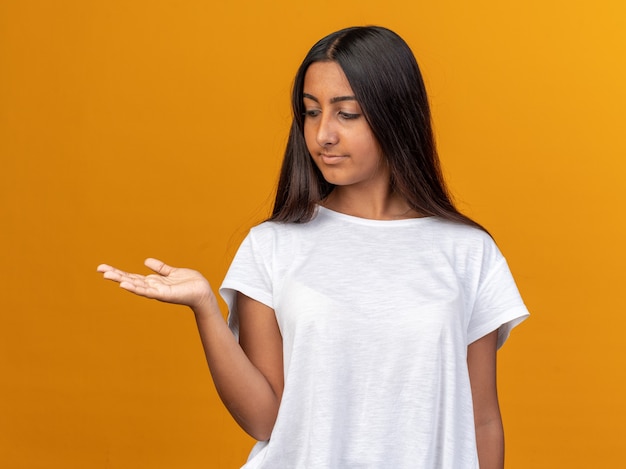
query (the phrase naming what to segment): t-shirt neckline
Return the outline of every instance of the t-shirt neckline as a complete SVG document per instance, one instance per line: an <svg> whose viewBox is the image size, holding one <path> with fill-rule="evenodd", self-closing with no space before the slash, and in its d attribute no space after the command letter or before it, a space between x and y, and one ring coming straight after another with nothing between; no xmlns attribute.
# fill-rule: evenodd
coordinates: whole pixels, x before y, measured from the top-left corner
<svg viewBox="0 0 626 469"><path fill-rule="evenodd" d="M413 226L417 224L422 224L436 218L432 216L413 218L409 218L393 220L384 220L364 218L335 211L324 206L318 205L317 208L316 216L319 215L345 221L351 223L369 226L383 226L387 227L394 226Z"/></svg>

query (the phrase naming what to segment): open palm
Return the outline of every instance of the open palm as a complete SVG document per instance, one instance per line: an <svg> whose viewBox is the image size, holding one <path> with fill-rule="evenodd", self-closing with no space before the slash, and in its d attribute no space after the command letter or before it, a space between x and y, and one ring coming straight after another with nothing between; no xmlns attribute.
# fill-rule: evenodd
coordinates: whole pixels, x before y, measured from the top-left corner
<svg viewBox="0 0 626 469"><path fill-rule="evenodd" d="M194 308L207 304L216 302L215 297L207 280L198 272L192 269L172 267L156 259L148 258L144 264L156 274L144 275L126 272L106 264L102 264L97 268L98 272L104 273L104 278L120 283L120 287L138 295L165 302L190 306Z"/></svg>

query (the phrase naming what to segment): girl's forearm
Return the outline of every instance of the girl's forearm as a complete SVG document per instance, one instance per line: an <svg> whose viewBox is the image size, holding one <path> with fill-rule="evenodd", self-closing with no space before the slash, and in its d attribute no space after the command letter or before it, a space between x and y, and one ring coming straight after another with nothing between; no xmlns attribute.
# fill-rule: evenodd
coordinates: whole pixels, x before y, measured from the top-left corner
<svg viewBox="0 0 626 469"><path fill-rule="evenodd" d="M248 358L229 328L216 305L209 307L195 307L194 311L199 333L209 368L217 391L224 404L237 422L250 435L259 441L268 440L272 430L277 416L280 400L265 377Z"/></svg>
<svg viewBox="0 0 626 469"><path fill-rule="evenodd" d="M480 469L504 469L504 434L501 419L493 419L494 420L476 424L476 435Z"/></svg>

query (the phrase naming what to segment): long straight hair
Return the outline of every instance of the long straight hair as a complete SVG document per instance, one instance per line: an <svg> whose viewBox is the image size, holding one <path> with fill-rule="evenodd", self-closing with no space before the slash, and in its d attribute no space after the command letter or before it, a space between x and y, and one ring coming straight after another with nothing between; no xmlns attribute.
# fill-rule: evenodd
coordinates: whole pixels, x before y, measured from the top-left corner
<svg viewBox="0 0 626 469"><path fill-rule="evenodd" d="M390 168L390 183L393 190L405 199L412 209L425 216L434 216L483 228L456 209L447 190L440 166L432 129L430 109L424 83L416 59L406 42L390 29L374 26L344 28L323 38L311 48L297 71L292 90L292 104L293 118L279 179L271 221L303 223L314 217L316 205L331 193L335 185L326 181L312 160L304 139L304 116L303 89L305 75L310 65L316 62L335 61L343 71Z"/></svg>

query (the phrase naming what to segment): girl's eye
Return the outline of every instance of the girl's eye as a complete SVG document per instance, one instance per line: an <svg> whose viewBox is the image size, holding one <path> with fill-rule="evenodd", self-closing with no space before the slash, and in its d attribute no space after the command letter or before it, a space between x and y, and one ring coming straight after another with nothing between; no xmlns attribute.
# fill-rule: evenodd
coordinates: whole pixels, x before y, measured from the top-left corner
<svg viewBox="0 0 626 469"><path fill-rule="evenodd" d="M347 120L353 120L359 118L362 114L354 113L350 113L343 111L339 111L337 114L340 119ZM321 110L315 109L307 110L303 113L305 118L312 118L317 117L321 114Z"/></svg>
<svg viewBox="0 0 626 469"><path fill-rule="evenodd" d="M349 113L342 111L340 111L339 114L340 117L346 120L351 120L356 119L360 117L360 114L353 113Z"/></svg>

